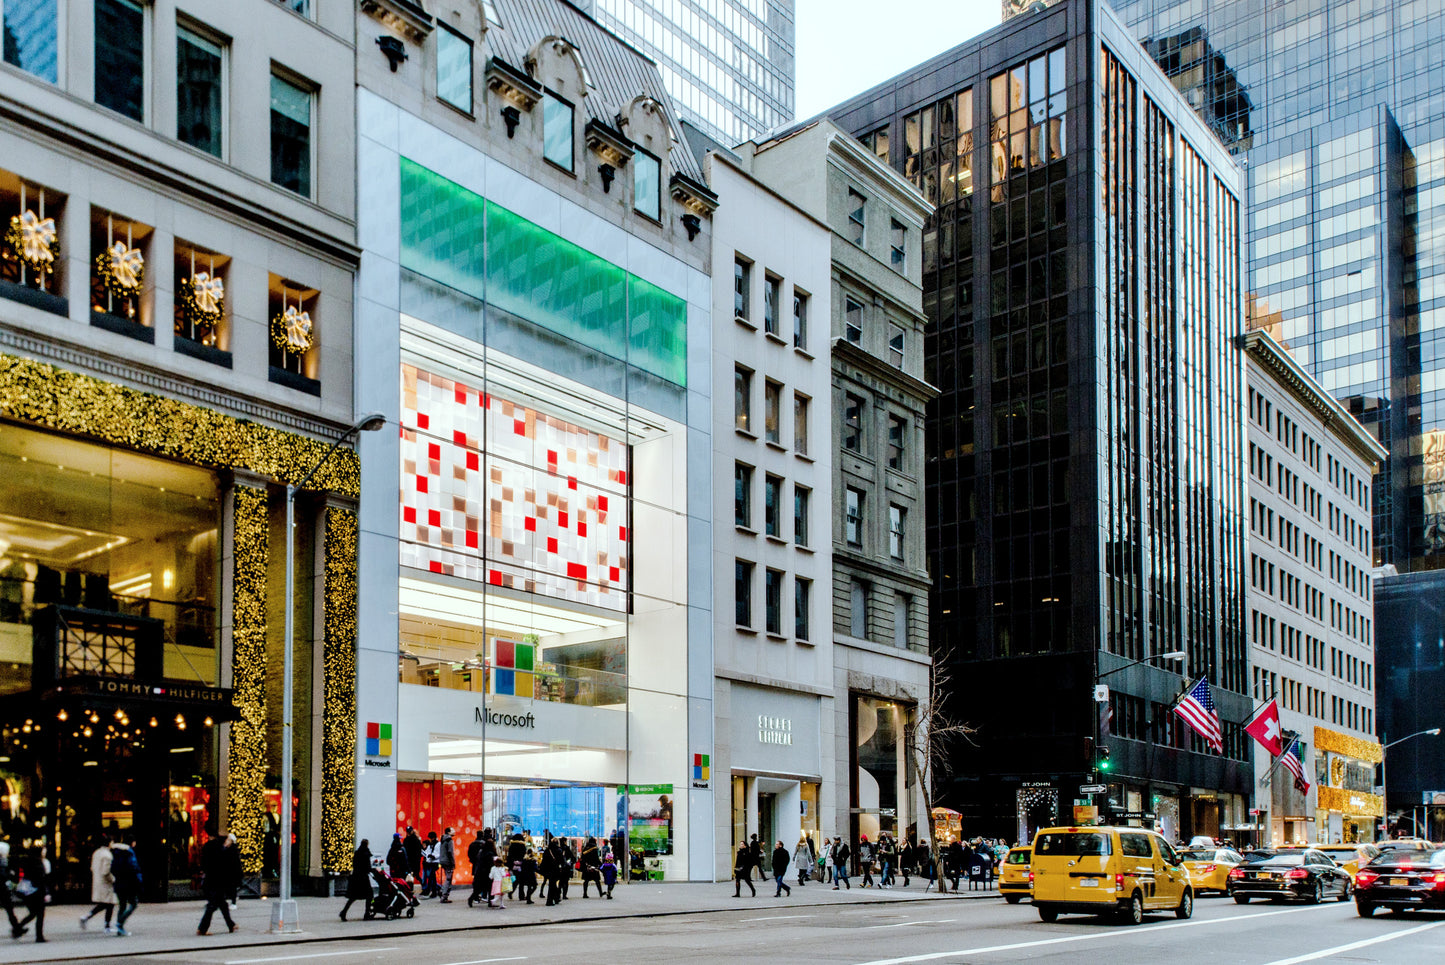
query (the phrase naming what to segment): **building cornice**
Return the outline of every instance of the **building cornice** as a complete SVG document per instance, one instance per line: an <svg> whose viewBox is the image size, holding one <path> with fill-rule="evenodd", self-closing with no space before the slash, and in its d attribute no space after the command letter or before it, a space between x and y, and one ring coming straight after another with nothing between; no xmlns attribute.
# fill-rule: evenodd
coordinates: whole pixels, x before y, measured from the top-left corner
<svg viewBox="0 0 1445 965"><path fill-rule="evenodd" d="M884 162L873 152L868 150L855 138L840 129L835 128L829 135L827 139L830 160L861 179L865 179L888 192L896 199L908 206L917 226L921 228L929 215L933 213L934 208L913 184Z"/></svg>
<svg viewBox="0 0 1445 965"><path fill-rule="evenodd" d="M496 57L492 57L487 60L486 73L487 88L523 111L530 112L543 96L543 87L525 72Z"/></svg>
<svg viewBox="0 0 1445 965"><path fill-rule="evenodd" d="M793 681L782 682L777 677L764 677L739 671L718 667L715 671L716 678L763 688L808 696L830 698L835 695L830 688Z"/></svg>
<svg viewBox="0 0 1445 965"><path fill-rule="evenodd" d="M905 392L927 399L936 398L940 393L939 389L923 380L909 374L867 352L843 338L835 336L832 340L832 352L838 360L848 362L884 381L901 387Z"/></svg>
<svg viewBox="0 0 1445 965"><path fill-rule="evenodd" d="M1376 467L1388 457L1388 450L1381 444L1270 335L1262 330L1253 330L1240 337L1239 345L1267 371L1298 401L1320 417L1321 422L1368 463Z"/></svg>
<svg viewBox="0 0 1445 965"><path fill-rule="evenodd" d="M668 181L672 198L692 213L701 217L711 217L719 205L719 197L704 184L679 172L673 174Z"/></svg>
<svg viewBox="0 0 1445 965"><path fill-rule="evenodd" d="M618 168L625 166L635 153L635 145L619 131L594 118L589 120L584 130L584 137L588 148L604 162Z"/></svg>
<svg viewBox="0 0 1445 965"><path fill-rule="evenodd" d="M834 258L831 263L841 279L846 277L858 287L865 290L892 307L895 313L906 316L922 326L927 324L928 318L921 308L906 304L894 297L872 279L848 266L844 261ZM892 271L864 250L835 235L835 241L842 245L848 245L862 255L880 266L880 271ZM914 291L918 292L921 304L922 290L908 279L897 276Z"/></svg>
<svg viewBox="0 0 1445 965"><path fill-rule="evenodd" d="M433 19L420 4L407 0L360 0L360 10L388 28L402 35L406 40L419 44L423 43L435 27Z"/></svg>

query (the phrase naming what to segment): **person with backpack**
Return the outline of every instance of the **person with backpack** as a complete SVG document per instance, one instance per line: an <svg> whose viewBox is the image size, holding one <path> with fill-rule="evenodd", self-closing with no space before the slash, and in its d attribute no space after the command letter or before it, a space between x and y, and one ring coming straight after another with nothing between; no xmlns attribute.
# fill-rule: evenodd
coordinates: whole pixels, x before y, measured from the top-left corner
<svg viewBox="0 0 1445 965"><path fill-rule="evenodd" d="M203 893L206 903L197 930L197 936L207 936L214 912L219 911L230 932L235 932L237 927L230 914L228 902L230 895L238 883L232 880L232 874L237 866L231 861L226 840L213 835L202 847L200 858L203 881Z"/></svg>
<svg viewBox="0 0 1445 965"><path fill-rule="evenodd" d="M116 921L116 934L121 937L128 937L130 933L125 926L138 904L142 881L141 869L134 848L135 840L134 835L129 835L124 839L112 843L111 874L118 907Z"/></svg>
<svg viewBox="0 0 1445 965"><path fill-rule="evenodd" d="M116 898L112 884L111 871L112 855L108 836L102 834L91 856L90 862L92 910L88 914L81 916L79 921L82 931L86 928L90 920L98 913L104 913L104 931L109 934L113 929L112 920Z"/></svg>
<svg viewBox="0 0 1445 965"><path fill-rule="evenodd" d="M865 834L860 837L860 846L858 850L862 880L860 887L865 888L876 885L873 878L872 871L874 855L873 848Z"/></svg>

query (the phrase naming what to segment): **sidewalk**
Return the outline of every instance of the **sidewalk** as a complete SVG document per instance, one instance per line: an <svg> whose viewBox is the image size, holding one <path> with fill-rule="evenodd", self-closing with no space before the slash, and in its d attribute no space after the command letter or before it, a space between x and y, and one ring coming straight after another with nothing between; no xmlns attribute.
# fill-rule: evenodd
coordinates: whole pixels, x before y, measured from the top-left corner
<svg viewBox="0 0 1445 965"><path fill-rule="evenodd" d="M346 922L339 921L342 898L298 898L301 935L277 936L269 934L270 901L244 899L232 913L239 931L229 935L218 916L207 938L194 934L204 905L200 900L141 905L128 923L133 936L122 939L105 933L99 916L82 932L76 921L90 906L53 904L46 913L46 944L35 944L32 932L16 942L0 936L0 963L31 963L159 953L172 954L221 948L376 938L393 939L410 934L581 921L767 909L956 900L962 898L998 898L997 890L962 890L954 895L925 892L917 879L910 888L834 890L816 881L800 888L792 881L793 895L774 899L772 881L756 883L758 897L732 898L732 882L618 885L612 902L594 897L583 900L579 881L572 884L567 901L556 907L507 902L505 910L467 909L465 889L448 905L423 900L414 919L361 921L360 904L353 906Z"/></svg>

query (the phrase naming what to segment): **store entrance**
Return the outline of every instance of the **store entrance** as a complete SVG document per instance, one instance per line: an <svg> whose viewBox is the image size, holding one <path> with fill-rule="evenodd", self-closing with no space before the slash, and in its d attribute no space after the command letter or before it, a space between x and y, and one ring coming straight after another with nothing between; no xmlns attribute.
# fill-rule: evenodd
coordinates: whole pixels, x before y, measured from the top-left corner
<svg viewBox="0 0 1445 965"><path fill-rule="evenodd" d="M777 796L773 793L760 792L758 796L758 834L764 853L770 854L778 839L775 834L776 830L776 814Z"/></svg>

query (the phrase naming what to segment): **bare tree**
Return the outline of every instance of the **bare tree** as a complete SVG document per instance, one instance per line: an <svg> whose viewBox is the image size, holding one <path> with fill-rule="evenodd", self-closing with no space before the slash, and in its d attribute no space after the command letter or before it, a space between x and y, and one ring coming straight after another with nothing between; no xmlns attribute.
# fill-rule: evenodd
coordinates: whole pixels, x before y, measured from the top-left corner
<svg viewBox="0 0 1445 965"><path fill-rule="evenodd" d="M953 764L950 749L956 741L961 739L972 743L978 729L951 717L946 706L946 695L953 676L947 669L948 653L935 654L929 669L928 691L925 702L920 702L913 723L905 728L905 749L912 763L924 796L930 854L937 860L937 842L933 790L934 781L951 775ZM934 883L941 879L941 873L933 878Z"/></svg>

